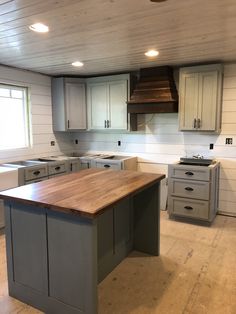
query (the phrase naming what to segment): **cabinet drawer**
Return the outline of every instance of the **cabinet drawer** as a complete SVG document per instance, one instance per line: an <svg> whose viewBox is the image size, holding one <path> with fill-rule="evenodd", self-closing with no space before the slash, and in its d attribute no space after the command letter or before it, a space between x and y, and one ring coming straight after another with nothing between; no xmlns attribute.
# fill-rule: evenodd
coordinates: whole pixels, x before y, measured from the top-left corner
<svg viewBox="0 0 236 314"><path fill-rule="evenodd" d="M168 200L168 210L170 214L192 218L209 219L209 202L205 201L197 201L185 198L181 198L169 197Z"/></svg>
<svg viewBox="0 0 236 314"><path fill-rule="evenodd" d="M28 181L25 182L26 186L28 184L41 182L45 180L48 180L48 176L40 178L39 178Z"/></svg>
<svg viewBox="0 0 236 314"><path fill-rule="evenodd" d="M210 186L209 182L199 181L184 180L176 179L170 179L169 182L169 195L175 196L179 196L183 197L192 198L196 199L209 200L209 186Z"/></svg>
<svg viewBox="0 0 236 314"><path fill-rule="evenodd" d="M95 167L97 168L112 169L119 170L123 169L121 167L121 163L119 162L114 163L106 162L95 162Z"/></svg>
<svg viewBox="0 0 236 314"><path fill-rule="evenodd" d="M175 178L195 180L208 181L210 180L210 169L207 168L209 167L199 166L179 165L170 165L169 168L169 177Z"/></svg>
<svg viewBox="0 0 236 314"><path fill-rule="evenodd" d="M49 164L48 167L49 175L52 175L66 172L67 170L66 163L64 162L58 163L58 162L55 164Z"/></svg>
<svg viewBox="0 0 236 314"><path fill-rule="evenodd" d="M33 180L36 179L44 177L48 175L47 165L41 165L43 166L30 167L25 169L25 181Z"/></svg>

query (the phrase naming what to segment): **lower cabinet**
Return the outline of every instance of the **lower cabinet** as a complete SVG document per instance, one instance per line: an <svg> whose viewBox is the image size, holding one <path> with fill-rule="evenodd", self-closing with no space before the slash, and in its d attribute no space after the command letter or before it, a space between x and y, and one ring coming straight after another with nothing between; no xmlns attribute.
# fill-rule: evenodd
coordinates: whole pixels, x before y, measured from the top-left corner
<svg viewBox="0 0 236 314"><path fill-rule="evenodd" d="M171 217L184 217L212 222L217 212L218 208L219 180L219 163L217 162L207 167L201 166L185 165L177 164L173 165L169 165L168 172L169 179L168 180L168 212Z"/></svg>
<svg viewBox="0 0 236 314"><path fill-rule="evenodd" d="M106 276L114 267L117 264L124 259L130 251L133 244L132 237L133 215L132 207L130 198L127 198L118 204L113 208L105 212L98 217L98 282L102 281Z"/></svg>

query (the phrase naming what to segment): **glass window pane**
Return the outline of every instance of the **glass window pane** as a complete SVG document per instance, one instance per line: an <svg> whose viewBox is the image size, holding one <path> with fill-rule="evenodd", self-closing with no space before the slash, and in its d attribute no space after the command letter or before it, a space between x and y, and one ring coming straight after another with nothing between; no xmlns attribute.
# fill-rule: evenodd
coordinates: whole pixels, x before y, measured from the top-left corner
<svg viewBox="0 0 236 314"><path fill-rule="evenodd" d="M12 97L14 98L18 98L22 99L23 97L23 91L21 90L13 90L11 91L12 93Z"/></svg>
<svg viewBox="0 0 236 314"><path fill-rule="evenodd" d="M6 97L10 97L10 90L2 87L0 87L0 96Z"/></svg>
<svg viewBox="0 0 236 314"><path fill-rule="evenodd" d="M29 133L27 111L27 103L24 94L27 91L26 88L17 89L9 86L8 90L10 95L7 97L0 97L0 150L18 148L29 147ZM0 90L3 89L0 85Z"/></svg>

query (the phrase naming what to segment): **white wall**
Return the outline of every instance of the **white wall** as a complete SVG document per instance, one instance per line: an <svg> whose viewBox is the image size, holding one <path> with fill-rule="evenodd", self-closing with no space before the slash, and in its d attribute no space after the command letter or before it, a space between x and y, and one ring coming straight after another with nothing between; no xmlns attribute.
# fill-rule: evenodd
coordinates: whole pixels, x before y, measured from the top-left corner
<svg viewBox="0 0 236 314"><path fill-rule="evenodd" d="M223 99L222 114L222 132L218 135L196 134L189 132L178 132L178 114L165 114L143 115L139 115L139 131L128 133L110 133L86 132L73 134L73 139L79 139L79 144L74 146L77 150L84 151L106 151L123 153L138 156L138 169L142 171L161 173L167 173L167 165L178 160L182 156L187 153L199 153L210 156L213 156L220 160L221 164L220 189L220 211L223 213L231 214L236 216L236 64L227 64L224 69ZM225 137L233 137L233 145L229 146L225 145ZM209 143L214 143L214 149L209 151ZM121 140L121 147L117 146L117 140Z"/></svg>
<svg viewBox="0 0 236 314"><path fill-rule="evenodd" d="M28 159L34 157L39 157L58 154L62 151L71 151L72 145L70 134L59 133L55 135L52 130L52 116L51 93L51 81L50 77L26 71L3 66L0 66L0 83L15 84L13 85L25 86L29 87L31 102L32 137L33 141L31 148L14 150L0 151L0 163L8 161ZM55 146L50 145L50 141L55 141Z"/></svg>

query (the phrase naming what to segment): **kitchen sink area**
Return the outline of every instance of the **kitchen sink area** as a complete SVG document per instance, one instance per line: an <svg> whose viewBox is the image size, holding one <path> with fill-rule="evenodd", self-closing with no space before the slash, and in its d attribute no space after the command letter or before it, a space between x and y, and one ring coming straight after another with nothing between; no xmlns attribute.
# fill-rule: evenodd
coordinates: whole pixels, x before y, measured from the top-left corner
<svg viewBox="0 0 236 314"><path fill-rule="evenodd" d="M137 158L129 156L100 153L87 153L72 152L67 155L49 156L41 157L33 159L21 161L15 161L7 163L2 164L3 167L13 168L18 170L18 185L21 186L27 184L39 182L53 177L94 167L98 168L124 170L137 170L136 162L137 164Z"/></svg>

